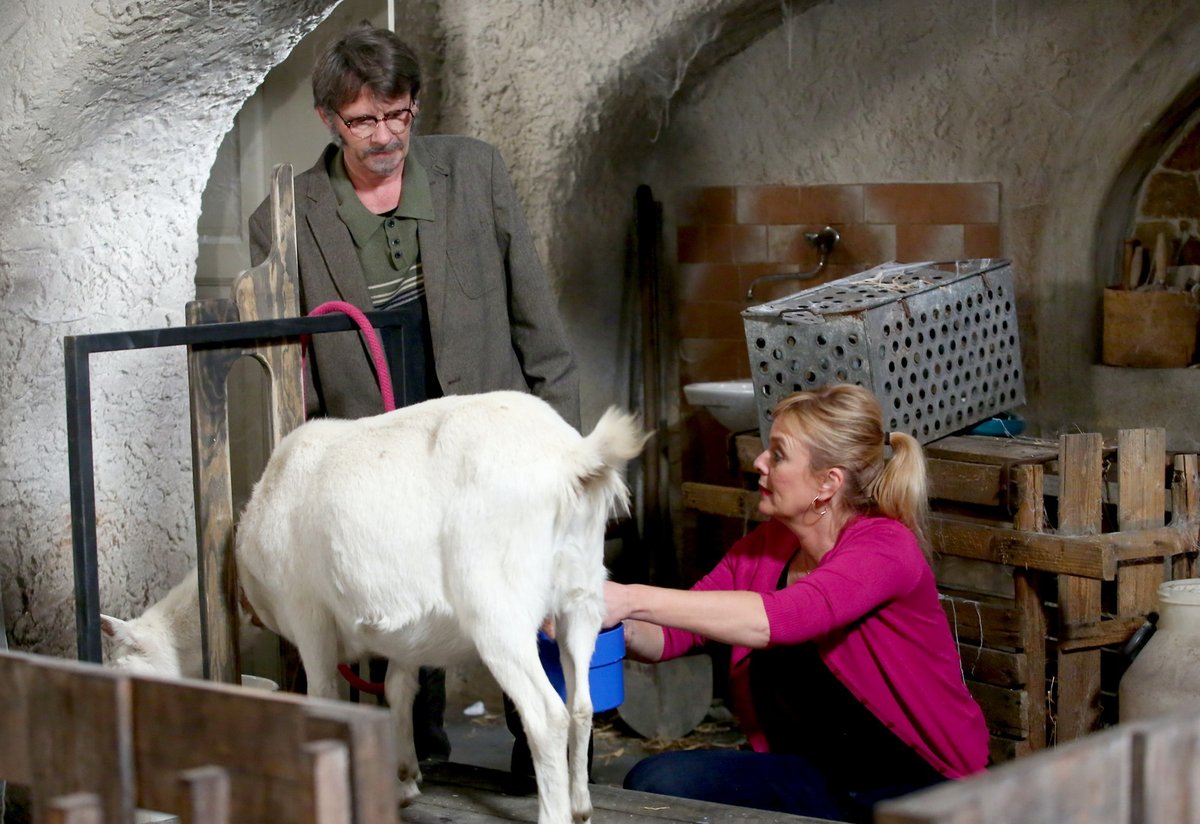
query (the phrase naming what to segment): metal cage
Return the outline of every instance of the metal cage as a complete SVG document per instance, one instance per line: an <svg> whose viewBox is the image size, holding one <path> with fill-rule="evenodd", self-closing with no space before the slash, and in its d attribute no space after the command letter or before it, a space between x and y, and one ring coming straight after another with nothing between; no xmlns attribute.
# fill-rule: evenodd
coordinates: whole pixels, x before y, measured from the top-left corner
<svg viewBox="0 0 1200 824"><path fill-rule="evenodd" d="M1024 403L1025 397L1012 270L1007 259L977 259L943 263L887 264L747 309L742 313L762 435L766 439L774 406L787 394L839 382L859 384L873 390L882 405L887 430L908 432L923 443L945 436Z"/></svg>

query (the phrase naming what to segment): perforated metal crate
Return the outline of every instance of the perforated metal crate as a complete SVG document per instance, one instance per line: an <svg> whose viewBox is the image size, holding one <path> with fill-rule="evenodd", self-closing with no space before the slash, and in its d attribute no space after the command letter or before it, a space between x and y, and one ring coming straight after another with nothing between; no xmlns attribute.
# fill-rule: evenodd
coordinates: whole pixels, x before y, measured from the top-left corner
<svg viewBox="0 0 1200 824"><path fill-rule="evenodd" d="M906 431L923 443L945 436L1026 402L1011 265L1003 259L977 259L945 263L887 264L773 301L745 309L742 314L756 396L761 434L766 441L774 406L789 393L839 382L859 384L873 390L883 406L884 424L891 431Z"/></svg>

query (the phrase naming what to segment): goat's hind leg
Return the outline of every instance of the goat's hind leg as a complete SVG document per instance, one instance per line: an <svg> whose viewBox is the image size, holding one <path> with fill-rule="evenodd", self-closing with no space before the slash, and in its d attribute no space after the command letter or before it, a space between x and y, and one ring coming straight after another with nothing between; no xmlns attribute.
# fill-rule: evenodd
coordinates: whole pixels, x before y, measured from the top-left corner
<svg viewBox="0 0 1200 824"><path fill-rule="evenodd" d="M418 787L421 777L415 746L413 727L413 704L418 688L418 668L390 659L385 680L385 692L388 702L396 735L398 758L399 801L403 807L409 804L421 794Z"/></svg>
<svg viewBox="0 0 1200 824"><path fill-rule="evenodd" d="M571 820L568 793L566 760L568 720L566 707L551 685L538 657L535 627L529 627L526 632L501 618L487 621L488 631L475 640L481 657L501 688L515 704L528 739L538 787L539 824L564 824Z"/></svg>
<svg viewBox="0 0 1200 824"><path fill-rule="evenodd" d="M568 750L569 754L569 778L571 810L575 822L585 822L591 818L592 810L588 785L589 780L587 758L592 728L593 706L590 694L589 670L596 639L601 627L600 615L577 611L569 615L559 615L556 620L557 637L561 664L567 689L570 719Z"/></svg>

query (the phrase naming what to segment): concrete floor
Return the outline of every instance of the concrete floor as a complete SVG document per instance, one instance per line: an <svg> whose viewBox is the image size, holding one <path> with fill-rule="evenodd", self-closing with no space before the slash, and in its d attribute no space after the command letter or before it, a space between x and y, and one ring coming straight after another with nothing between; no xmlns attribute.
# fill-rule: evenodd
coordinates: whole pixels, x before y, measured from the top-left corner
<svg viewBox="0 0 1200 824"><path fill-rule="evenodd" d="M484 715L472 717L464 715L461 708L449 708L445 720L445 727L451 741L451 761L504 771L508 771L513 737L507 728L501 705L492 707L486 707ZM625 775L636 762L650 753L645 740L623 730L614 711L597 715L593 733L593 753L592 778L594 783L620 787Z"/></svg>
<svg viewBox="0 0 1200 824"><path fill-rule="evenodd" d="M592 782L596 784L620 787L627 772L642 758L670 749L690 749L716 747L734 747L745 741L744 737L728 713L720 705L716 705L708 718L684 738L673 741L648 740L633 732L619 717L620 709L596 714L593 728ZM513 738L506 726L501 703L486 705L482 716L469 717L463 713L464 706L452 701L445 716L445 727L451 741L451 761L504 771L508 771Z"/></svg>

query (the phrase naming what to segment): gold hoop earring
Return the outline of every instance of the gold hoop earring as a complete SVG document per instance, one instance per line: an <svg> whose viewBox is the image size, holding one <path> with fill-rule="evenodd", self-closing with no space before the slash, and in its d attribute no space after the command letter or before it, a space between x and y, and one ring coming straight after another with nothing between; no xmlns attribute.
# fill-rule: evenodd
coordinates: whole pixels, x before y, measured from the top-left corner
<svg viewBox="0 0 1200 824"><path fill-rule="evenodd" d="M824 507L818 514L818 520L826 515L829 511L829 502L826 501ZM810 510L815 509L819 498L819 494L817 494L810 505Z"/></svg>

